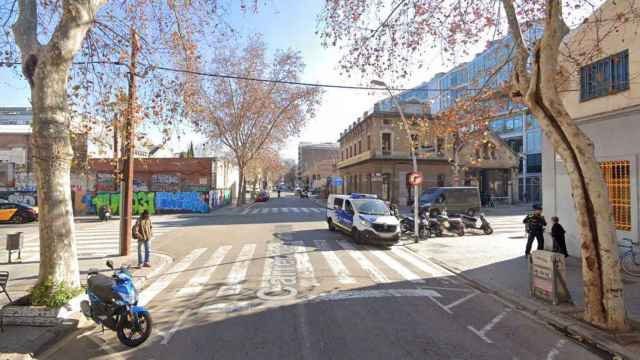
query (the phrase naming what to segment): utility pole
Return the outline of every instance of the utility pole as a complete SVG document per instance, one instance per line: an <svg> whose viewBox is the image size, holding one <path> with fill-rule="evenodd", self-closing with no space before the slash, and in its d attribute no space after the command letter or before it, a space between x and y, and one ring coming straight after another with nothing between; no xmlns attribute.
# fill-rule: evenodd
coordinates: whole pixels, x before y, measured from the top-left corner
<svg viewBox="0 0 640 360"><path fill-rule="evenodd" d="M122 155L124 159L122 168L123 178L121 195L122 203L120 211L120 256L128 256L130 251L132 234L131 232L132 224L132 215L134 164L134 145L136 82L136 66L138 47L138 42L137 35L133 26L131 29L131 55L129 69L129 79L128 100L126 116L124 127L124 135L122 141L124 147L124 151Z"/></svg>

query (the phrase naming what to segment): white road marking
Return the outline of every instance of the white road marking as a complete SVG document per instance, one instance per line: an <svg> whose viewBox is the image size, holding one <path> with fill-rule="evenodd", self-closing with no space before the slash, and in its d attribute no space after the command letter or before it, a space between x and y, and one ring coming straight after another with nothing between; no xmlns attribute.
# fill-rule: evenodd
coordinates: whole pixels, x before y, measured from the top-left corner
<svg viewBox="0 0 640 360"><path fill-rule="evenodd" d="M246 278L247 273L250 262L255 250L256 246L255 244L248 244L243 246L238 257L232 267L225 281L227 285L221 287L216 295L219 297L224 296L235 295L239 294L243 286L242 283Z"/></svg>
<svg viewBox="0 0 640 360"><path fill-rule="evenodd" d="M262 208L261 210L261 214L265 214L269 212L269 208Z"/></svg>
<svg viewBox="0 0 640 360"><path fill-rule="evenodd" d="M391 248L391 252L409 263L424 272L433 276L440 276L449 275L429 264L425 261L419 258L408 250L403 248L395 246Z"/></svg>
<svg viewBox="0 0 640 360"><path fill-rule="evenodd" d="M199 312L212 313L230 313L239 311L251 308L259 305L262 303L259 301L236 301L238 302L226 303L221 303L210 305L203 307L198 310Z"/></svg>
<svg viewBox="0 0 640 360"><path fill-rule="evenodd" d="M452 310L450 309L456 306L459 305L468 300L474 296L480 293L479 291L474 291L466 296L453 302L448 305L444 306L449 310Z"/></svg>
<svg viewBox="0 0 640 360"><path fill-rule="evenodd" d="M245 209L241 212L241 215L245 215L250 212L251 209L247 209L249 208Z"/></svg>
<svg viewBox="0 0 640 360"><path fill-rule="evenodd" d="M289 209L287 208L281 208L281 211L287 213L289 212Z"/></svg>
<svg viewBox="0 0 640 360"><path fill-rule="evenodd" d="M267 246L265 258L265 262L263 270L262 282L261 287L264 288L270 288L270 282L273 265L274 260L273 257L277 255L276 250L279 246L275 243L268 243Z"/></svg>
<svg viewBox="0 0 640 360"><path fill-rule="evenodd" d="M319 284L315 277L314 271L309 257L307 253L308 248L304 247L304 243L301 241L296 241L292 243L295 247L295 255L297 270L299 275L301 287L315 287L319 286Z"/></svg>
<svg viewBox="0 0 640 360"><path fill-rule="evenodd" d="M561 348L565 345L567 341L563 339L560 339L557 344L551 349L546 358L546 360L554 360L560 353L560 348Z"/></svg>
<svg viewBox="0 0 640 360"><path fill-rule="evenodd" d="M425 283L418 275L413 272L396 260L391 257L381 250L369 250L373 255L377 257L389 267L401 275L405 279L415 283Z"/></svg>
<svg viewBox="0 0 640 360"><path fill-rule="evenodd" d="M314 240L316 246L320 249L322 254L332 270L336 276L339 283L344 284L355 284L356 282L350 275L349 271L347 269L337 256L329 247L325 240Z"/></svg>
<svg viewBox="0 0 640 360"><path fill-rule="evenodd" d="M310 212L308 208L301 208L302 211L306 213L309 213Z"/></svg>
<svg viewBox="0 0 640 360"><path fill-rule="evenodd" d="M376 290L354 290L344 291L327 294L322 294L310 300L310 302L329 301L363 298L373 298L396 297L442 297L439 293L433 290L423 289L378 289Z"/></svg>
<svg viewBox="0 0 640 360"><path fill-rule="evenodd" d="M321 212L321 210L317 208L311 208L310 210L314 212L319 213Z"/></svg>
<svg viewBox="0 0 640 360"><path fill-rule="evenodd" d="M279 208L271 208L272 212L274 213L278 213L279 212Z"/></svg>
<svg viewBox="0 0 640 360"><path fill-rule="evenodd" d="M372 280L376 283L386 283L390 282L390 281L383 272L376 268L374 264L360 251L355 248L351 243L344 241L340 241L337 243L355 259L358 263L369 275Z"/></svg>
<svg viewBox="0 0 640 360"><path fill-rule="evenodd" d="M487 336L486 338L486 333L491 330L494 326L506 316L512 309L510 308L506 308L503 312L490 321L487 325L480 330L476 330L475 328L471 326L467 326L467 328L473 332L481 338L486 342L489 343L494 343Z"/></svg>
<svg viewBox="0 0 640 360"><path fill-rule="evenodd" d="M296 213L299 213L300 211L300 209L296 208L291 208L292 211Z"/></svg>
<svg viewBox="0 0 640 360"><path fill-rule="evenodd" d="M168 270L161 278L157 280L147 288L140 293L139 300L139 305L143 306L147 304L181 274L185 270L187 269L189 265L206 251L206 248L199 248L194 250Z"/></svg>
<svg viewBox="0 0 640 360"><path fill-rule="evenodd" d="M186 286L182 288L178 291L177 296L190 296L198 294L202 289L218 266L223 260L225 256L232 247L233 246L222 246L214 252L203 266L204 267L195 274L189 281Z"/></svg>
<svg viewBox="0 0 640 360"><path fill-rule="evenodd" d="M187 309L189 310L184 311L183 313L178 320L174 325L169 331L168 333L163 334L164 338L161 343L163 345L167 345L175 333L176 332L180 329L182 324L189 315L191 315L192 311L192 310Z"/></svg>
<svg viewBox="0 0 640 360"><path fill-rule="evenodd" d="M260 212L261 209L257 208L255 210L254 208L251 212L251 214L258 214L256 213Z"/></svg>

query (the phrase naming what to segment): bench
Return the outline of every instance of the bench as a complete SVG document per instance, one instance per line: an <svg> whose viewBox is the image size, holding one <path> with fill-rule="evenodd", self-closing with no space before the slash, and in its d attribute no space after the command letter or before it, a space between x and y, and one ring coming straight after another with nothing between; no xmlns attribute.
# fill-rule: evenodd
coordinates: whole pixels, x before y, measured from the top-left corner
<svg viewBox="0 0 640 360"><path fill-rule="evenodd" d="M7 271L0 271L0 292L6 294L4 295L8 298L9 302L13 302L9 295L6 289L7 284L9 279L9 272ZM1 308L0 311L0 332L4 332L4 313Z"/></svg>

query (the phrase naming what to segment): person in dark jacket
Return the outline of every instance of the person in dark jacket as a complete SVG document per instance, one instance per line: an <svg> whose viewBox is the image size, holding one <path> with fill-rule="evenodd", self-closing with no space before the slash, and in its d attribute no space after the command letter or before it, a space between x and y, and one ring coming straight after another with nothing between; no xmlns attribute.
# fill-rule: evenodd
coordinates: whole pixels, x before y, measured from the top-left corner
<svg viewBox="0 0 640 360"><path fill-rule="evenodd" d="M534 238L537 240L537 250L544 250L544 229L547 224L545 219L542 213L542 208L539 206L534 206L534 213L524 218L523 222L526 226L528 234L528 238L525 251L525 256L529 256L531 249Z"/></svg>
<svg viewBox="0 0 640 360"><path fill-rule="evenodd" d="M551 230L551 234L553 241L553 251L559 253L564 254L565 258L569 256L567 251L565 239L565 234L566 232L562 226L559 222L559 218L555 216L551 218L553 224Z"/></svg>

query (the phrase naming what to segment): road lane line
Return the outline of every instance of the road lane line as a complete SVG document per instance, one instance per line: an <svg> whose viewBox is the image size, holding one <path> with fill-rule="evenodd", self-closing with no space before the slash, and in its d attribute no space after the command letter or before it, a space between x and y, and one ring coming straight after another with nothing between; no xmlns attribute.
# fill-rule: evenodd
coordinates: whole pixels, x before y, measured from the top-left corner
<svg viewBox="0 0 640 360"><path fill-rule="evenodd" d="M182 288L178 291L177 296L190 296L198 294L202 289L218 266L223 260L225 256L232 247L233 246L222 246L214 252L203 266L204 267L195 274L189 281L186 286Z"/></svg>
<svg viewBox="0 0 640 360"><path fill-rule="evenodd" d="M355 248L351 243L344 241L338 241L338 245L343 248L346 252L350 254L353 259L368 273L371 280L377 283L386 283L390 282L390 281L383 272L376 268L374 264L360 251Z"/></svg>
<svg viewBox="0 0 640 360"><path fill-rule="evenodd" d="M334 252L329 247L325 240L315 240L314 242L319 249L333 272L336 276L339 283L344 284L355 284L356 282L350 275L349 271L347 269Z"/></svg>
<svg viewBox="0 0 640 360"><path fill-rule="evenodd" d="M315 277L314 271L308 254L307 253L309 248L305 247L303 241L296 241L292 243L295 247L295 255L297 270L299 275L300 281L301 286L305 288L308 287L318 287L319 284Z"/></svg>
<svg viewBox="0 0 640 360"><path fill-rule="evenodd" d="M468 300L474 296L480 293L479 291L474 291L466 296L453 302L448 305L444 306L449 310L452 310L450 309L456 306L459 305Z"/></svg>
<svg viewBox="0 0 640 360"><path fill-rule="evenodd" d="M218 298L219 297L239 294L243 286L242 282L246 279L248 268L252 257L255 251L256 245L254 244L248 244L243 246L238 257L232 267L225 281L227 285L221 287L217 293Z"/></svg>
<svg viewBox="0 0 640 360"><path fill-rule="evenodd" d="M398 273L405 279L415 283L424 283L424 281L416 274L403 265L399 262L388 255L381 250L369 250L373 255L377 257L383 262L390 268Z"/></svg>
<svg viewBox="0 0 640 360"><path fill-rule="evenodd" d="M500 321L511 311L511 308L506 308L503 312L490 321L487 325L480 330L476 330L475 328L471 326L467 326L467 328L473 332L481 338L486 342L489 343L494 343L487 336L486 338L486 333L489 331Z"/></svg>
<svg viewBox="0 0 640 360"><path fill-rule="evenodd" d="M563 339L560 339L557 344L551 349L546 358L546 360L554 360L560 353L560 348L561 348L565 345L567 341Z"/></svg>
<svg viewBox="0 0 640 360"><path fill-rule="evenodd" d="M192 311L192 310L187 309L189 310L184 311L178 320L174 325L169 331L168 333L164 333L164 338L161 343L163 345L167 345L175 333L176 332L180 329L182 324L185 320L187 317L191 315Z"/></svg>
<svg viewBox="0 0 640 360"><path fill-rule="evenodd" d="M386 289L364 290L359 289L355 290L350 290L330 293L322 294L309 300L309 302L313 302L330 301L350 299L361 298L373 298L396 297L426 297L430 298L441 297L441 294L433 290L423 289Z"/></svg>
<svg viewBox="0 0 640 360"><path fill-rule="evenodd" d="M139 300L139 305L143 306L147 304L173 281L184 271L188 268L191 263L204 253L208 249L204 248L199 248L194 250L177 263L151 285L140 293Z"/></svg>
<svg viewBox="0 0 640 360"><path fill-rule="evenodd" d="M302 211L306 213L309 213L310 212L308 208L301 208Z"/></svg>

